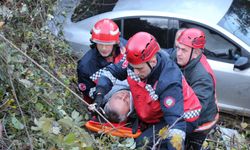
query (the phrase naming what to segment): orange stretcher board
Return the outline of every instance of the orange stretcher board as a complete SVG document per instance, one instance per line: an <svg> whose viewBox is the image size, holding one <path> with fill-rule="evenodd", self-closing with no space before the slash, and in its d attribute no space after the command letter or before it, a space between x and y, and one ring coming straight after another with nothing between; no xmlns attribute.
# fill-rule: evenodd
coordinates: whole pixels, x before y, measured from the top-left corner
<svg viewBox="0 0 250 150"><path fill-rule="evenodd" d="M111 125L107 123L101 123L90 120L91 121L88 121L85 125L89 130L100 133L101 131L101 133L110 134L114 136L120 137L124 137L137 138L141 133L140 129L139 128L135 134L132 134L132 129L127 127L121 126L120 124L112 123L115 127L116 128L111 127Z"/></svg>

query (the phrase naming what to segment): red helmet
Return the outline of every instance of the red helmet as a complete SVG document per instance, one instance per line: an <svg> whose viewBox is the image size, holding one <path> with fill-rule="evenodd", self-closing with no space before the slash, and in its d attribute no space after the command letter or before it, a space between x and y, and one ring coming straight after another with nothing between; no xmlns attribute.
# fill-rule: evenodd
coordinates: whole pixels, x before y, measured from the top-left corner
<svg viewBox="0 0 250 150"><path fill-rule="evenodd" d="M183 44L190 47L197 49L197 48L202 49L205 47L206 39L205 40L205 35L203 31L195 28L191 28L184 30L181 34L177 40L180 44Z"/></svg>
<svg viewBox="0 0 250 150"><path fill-rule="evenodd" d="M119 28L115 22L110 19L102 19L96 23L92 29L91 34L92 34L91 41L96 42L94 43L105 44L118 44L119 42L119 37L120 35Z"/></svg>
<svg viewBox="0 0 250 150"><path fill-rule="evenodd" d="M138 32L129 39L126 45L127 57L128 62L132 64L136 65L149 61L160 49L160 47L158 43L154 37L150 34L146 32Z"/></svg>

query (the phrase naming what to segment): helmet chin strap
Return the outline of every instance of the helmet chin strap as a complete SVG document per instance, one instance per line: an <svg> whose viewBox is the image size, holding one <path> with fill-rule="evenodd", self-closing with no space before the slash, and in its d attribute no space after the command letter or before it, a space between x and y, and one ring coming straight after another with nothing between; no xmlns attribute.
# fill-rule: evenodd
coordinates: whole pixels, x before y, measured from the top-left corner
<svg viewBox="0 0 250 150"><path fill-rule="evenodd" d="M186 65L189 64L189 63L191 60L193 53L194 48L192 48L189 59Z"/></svg>
<svg viewBox="0 0 250 150"><path fill-rule="evenodd" d="M152 67L149 62L146 62L146 63L150 69L151 72L153 68ZM150 72L147 77L144 79L142 80L146 82L148 77L150 74Z"/></svg>
<svg viewBox="0 0 250 150"><path fill-rule="evenodd" d="M153 69L149 62L146 62L146 63L152 72L152 70Z"/></svg>

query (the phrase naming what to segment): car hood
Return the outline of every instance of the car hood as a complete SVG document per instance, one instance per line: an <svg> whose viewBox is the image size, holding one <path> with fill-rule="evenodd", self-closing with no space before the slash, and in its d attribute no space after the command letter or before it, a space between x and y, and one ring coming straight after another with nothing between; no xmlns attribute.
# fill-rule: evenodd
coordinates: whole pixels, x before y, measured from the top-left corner
<svg viewBox="0 0 250 150"><path fill-rule="evenodd" d="M153 0L155 1L149 0L119 0L113 10L114 11L120 11L135 10L158 11L176 14L179 15L184 15L198 19L206 20L213 24L217 24L226 13L231 5L233 0Z"/></svg>

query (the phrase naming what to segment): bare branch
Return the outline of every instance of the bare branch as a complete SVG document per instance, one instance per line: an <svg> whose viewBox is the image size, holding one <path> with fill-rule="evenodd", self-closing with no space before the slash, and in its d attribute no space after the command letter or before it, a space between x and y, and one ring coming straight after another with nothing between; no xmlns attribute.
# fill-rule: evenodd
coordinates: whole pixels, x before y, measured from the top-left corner
<svg viewBox="0 0 250 150"><path fill-rule="evenodd" d="M32 140L28 131L26 123L22 109L21 109L19 101L17 97L15 88L13 84L13 81L11 80L13 80L8 70L8 73L9 77L12 90L12 93L17 104L22 117L23 122L26 134L27 134L30 144L30 149L33 150L33 147Z"/></svg>
<svg viewBox="0 0 250 150"><path fill-rule="evenodd" d="M165 134L168 134L170 129L172 129L176 124L177 123L182 119L183 119L184 115L180 116L182 117L177 118L175 122L166 130ZM152 150L156 150L158 145L159 145L162 140L163 140L162 137L159 137L159 138L155 144L153 145ZM155 136L154 134L153 136Z"/></svg>
<svg viewBox="0 0 250 150"><path fill-rule="evenodd" d="M53 75L47 70L35 61L35 60L30 57L14 44L6 38L5 37L4 35L0 34L0 37L3 39L13 47L17 50L23 55L27 58L33 63L40 69L47 73L47 74L55 80L62 86L65 88L71 93L84 103L85 105L89 106L89 104L82 98L72 90L63 83ZM115 128L112 123L107 120L106 117L103 116L102 113L101 113L96 109L93 110L100 116L108 123L114 128ZM11 81L12 83L12 80Z"/></svg>

